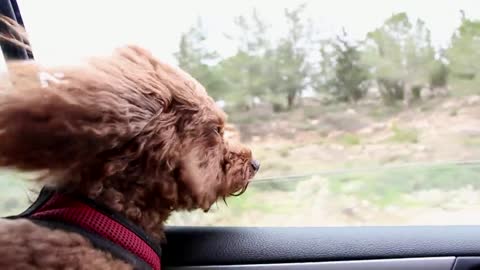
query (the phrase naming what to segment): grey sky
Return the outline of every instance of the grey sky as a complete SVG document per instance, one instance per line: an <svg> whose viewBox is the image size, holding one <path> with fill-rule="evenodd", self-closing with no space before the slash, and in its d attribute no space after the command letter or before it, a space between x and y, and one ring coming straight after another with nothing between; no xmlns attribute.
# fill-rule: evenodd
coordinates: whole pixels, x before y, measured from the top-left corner
<svg viewBox="0 0 480 270"><path fill-rule="evenodd" d="M223 53L227 54L233 50L232 44L223 38L223 32L231 32L233 16L248 12L254 5L272 26L273 33L279 33L284 29L282 21L283 9L293 7L305 1L308 5L308 13L316 22L322 35L327 36L337 33L342 26L355 38L363 38L366 33L378 26L394 12L406 11L414 20L419 17L425 20L432 33L432 39L437 46L445 46L460 20L460 9L464 9L468 17L480 19L480 0L333 0L327 1L275 0L268 1L240 0L236 1L226 0L184 0L166 1L144 0L127 1L121 0L18 0L38 60L48 63L64 63L77 60L89 55L106 54L113 48L129 43L139 44L151 50L158 56L170 62L175 62L171 54L176 51L180 34L185 31L201 16L208 31L211 46Z"/></svg>

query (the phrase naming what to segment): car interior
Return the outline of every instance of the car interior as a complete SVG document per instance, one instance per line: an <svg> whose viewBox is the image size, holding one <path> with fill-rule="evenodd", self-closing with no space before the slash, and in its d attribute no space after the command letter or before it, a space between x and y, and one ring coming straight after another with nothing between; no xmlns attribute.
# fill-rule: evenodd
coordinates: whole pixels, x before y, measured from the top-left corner
<svg viewBox="0 0 480 270"><path fill-rule="evenodd" d="M480 226L421 226L313 227L199 227L169 226L166 231L167 241L162 248L162 262L164 269L186 270L255 269L281 270L285 269L300 270L316 269L321 270L373 269L384 270L457 270L480 269ZM1 47L6 60L33 59L35 54L2 42ZM0 0L0 13L22 24L21 12L15 0Z"/></svg>

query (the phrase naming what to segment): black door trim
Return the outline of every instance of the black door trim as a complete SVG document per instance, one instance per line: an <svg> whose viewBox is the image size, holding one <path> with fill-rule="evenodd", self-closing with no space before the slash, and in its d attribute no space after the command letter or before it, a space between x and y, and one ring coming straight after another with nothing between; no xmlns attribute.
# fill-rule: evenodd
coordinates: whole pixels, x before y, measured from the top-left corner
<svg viewBox="0 0 480 270"><path fill-rule="evenodd" d="M455 261L455 257L435 257L433 258L394 259L370 260L344 261L338 262L297 263L277 264L259 264L237 265L203 266L167 267L167 270L252 270L256 269L263 270L366 270L364 269L373 270L451 270Z"/></svg>
<svg viewBox="0 0 480 270"><path fill-rule="evenodd" d="M20 60L33 59L33 54L25 49L11 44L10 42L0 41L0 45L4 57L6 61L15 60ZM0 0L0 15L5 16L9 18L14 20L21 25L24 26L23 19L20 12L17 1L15 0ZM0 32L4 33L7 29L4 25L0 23Z"/></svg>
<svg viewBox="0 0 480 270"><path fill-rule="evenodd" d="M256 228L214 227L171 227L167 229L167 243L163 248L164 252L162 260L166 265L175 266L222 265L289 263L379 259L462 256L480 256L480 226L425 226L423 227L353 227L309 228Z"/></svg>

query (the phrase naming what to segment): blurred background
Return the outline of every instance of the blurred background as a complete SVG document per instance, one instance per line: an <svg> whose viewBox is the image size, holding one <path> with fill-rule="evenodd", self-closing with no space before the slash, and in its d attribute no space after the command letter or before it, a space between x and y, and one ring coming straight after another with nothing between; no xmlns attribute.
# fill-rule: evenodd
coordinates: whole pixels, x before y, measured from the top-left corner
<svg viewBox="0 0 480 270"><path fill-rule="evenodd" d="M201 82L229 115L229 120L235 127L233 135L252 147L254 154L262 163L262 169L245 194L218 204L207 214L200 212L174 214L169 222L175 225L303 226L475 224L480 224L480 81L480 3L476 1L350 0L322 1L177 1L161 3L157 1L89 1L21 0L20 6L36 59L46 65L70 64L89 56L107 54L115 47L131 42L146 47L161 59L183 68ZM17 213L28 205L28 200L35 197L34 188L20 181L24 176L14 171L1 171L0 176L0 211L2 215Z"/></svg>

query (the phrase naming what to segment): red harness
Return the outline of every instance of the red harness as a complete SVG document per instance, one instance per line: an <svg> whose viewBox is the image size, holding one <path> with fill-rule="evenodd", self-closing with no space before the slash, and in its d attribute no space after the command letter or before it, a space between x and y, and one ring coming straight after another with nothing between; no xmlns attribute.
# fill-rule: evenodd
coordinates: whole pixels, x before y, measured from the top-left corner
<svg viewBox="0 0 480 270"><path fill-rule="evenodd" d="M91 240L92 244L98 248L108 251L114 256L131 264L137 269L145 269L160 270L160 261L161 251L159 245L154 244L148 237L145 232L122 217L117 213L113 213L89 200L80 199L44 188L40 194L36 202L22 214L11 218L27 218L31 220L47 227L64 229L79 233Z"/></svg>

